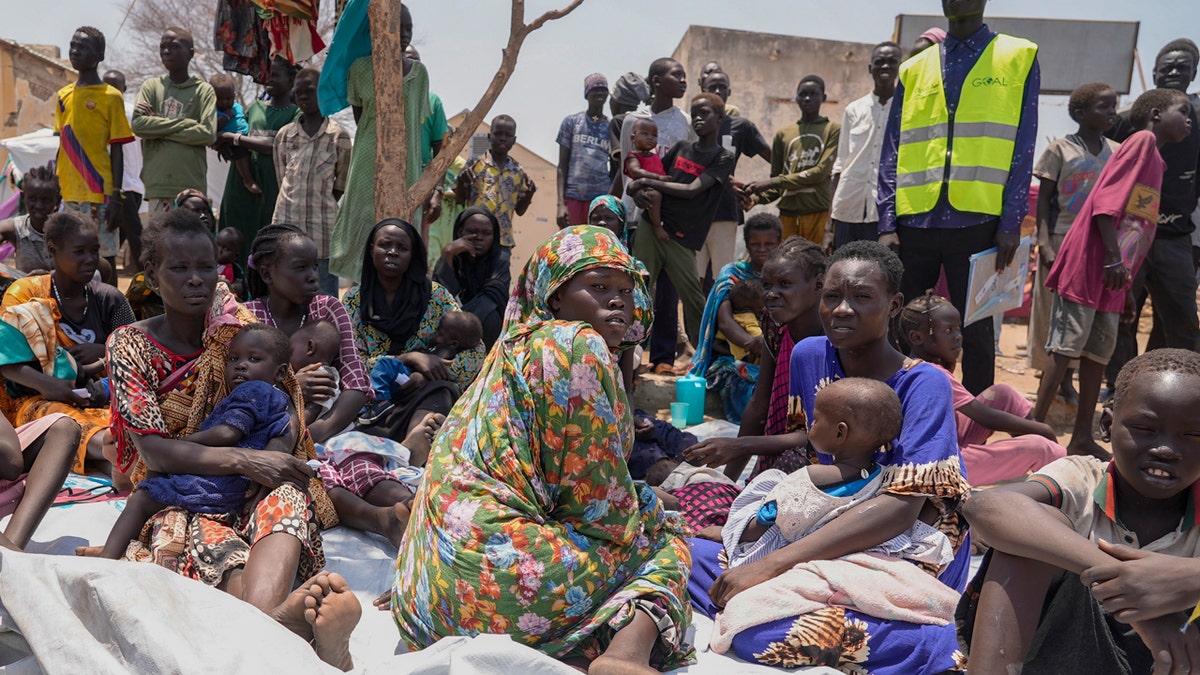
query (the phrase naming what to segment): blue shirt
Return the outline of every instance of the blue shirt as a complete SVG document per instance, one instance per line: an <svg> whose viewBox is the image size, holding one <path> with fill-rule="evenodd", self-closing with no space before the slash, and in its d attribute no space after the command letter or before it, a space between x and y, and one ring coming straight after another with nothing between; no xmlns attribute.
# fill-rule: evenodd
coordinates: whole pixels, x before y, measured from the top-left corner
<svg viewBox="0 0 1200 675"><path fill-rule="evenodd" d="M897 82L885 132L881 154L878 195L879 234L894 232L898 224L906 227L952 229L979 225L995 219L993 215L960 211L949 204L944 182L937 205L927 213L897 217L895 203L896 177L900 124L904 93L903 85ZM1017 129L1012 163L1004 191L1002 212L999 218L999 232L1017 233L1028 210L1028 196L1034 160L1037 129L1038 97L1040 90L1040 67L1035 59L1025 84L1021 118ZM965 79L980 57L983 51L997 35L985 25L963 41L948 35L942 45L943 81L950 118L953 120Z"/></svg>
<svg viewBox="0 0 1200 675"><path fill-rule="evenodd" d="M218 117L217 121L220 132L238 133L244 135L249 135L249 129L248 123L245 117L243 107L235 101L230 112L218 110L217 113Z"/></svg>

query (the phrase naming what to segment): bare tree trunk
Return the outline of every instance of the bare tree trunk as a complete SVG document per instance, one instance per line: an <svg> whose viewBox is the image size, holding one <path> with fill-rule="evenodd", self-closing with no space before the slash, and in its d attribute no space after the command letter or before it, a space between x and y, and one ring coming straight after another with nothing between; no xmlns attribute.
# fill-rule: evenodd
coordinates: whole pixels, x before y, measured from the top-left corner
<svg viewBox="0 0 1200 675"><path fill-rule="evenodd" d="M458 156L487 114L513 73L521 47L526 37L549 21L565 17L581 5L584 0L573 0L564 8L546 12L530 23L525 23L525 0L512 0L509 41L502 52L502 62L492 81L477 104L469 111L460 125L444 141L440 152L425 169L416 183L406 189L401 188L387 198L392 199L401 194L400 208L390 213L398 213L410 221L417 209L440 182L454 158ZM381 96L379 86L381 75L378 65L378 42L373 45L376 61L375 75L379 121L379 148L385 147L383 132L383 105L392 105L392 99ZM379 186L384 179L382 155L378 167L376 213L380 213L380 197ZM405 155L402 136L393 147L393 155ZM397 15L395 32L398 36L398 0L385 0L395 3ZM382 0L371 0L373 9ZM378 35L372 22L372 35Z"/></svg>
<svg viewBox="0 0 1200 675"><path fill-rule="evenodd" d="M377 118L376 167L374 196L376 222L388 217L402 217L411 221L415 210L414 205L409 203L407 186L407 143L404 92L403 52L400 42L401 0L371 0L368 10L372 43L372 60Z"/></svg>

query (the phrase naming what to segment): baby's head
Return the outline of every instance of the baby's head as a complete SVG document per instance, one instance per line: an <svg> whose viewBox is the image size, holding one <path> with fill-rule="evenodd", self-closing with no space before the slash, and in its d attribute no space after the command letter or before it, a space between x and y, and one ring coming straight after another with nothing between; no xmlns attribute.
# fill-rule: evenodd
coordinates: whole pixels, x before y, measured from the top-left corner
<svg viewBox="0 0 1200 675"><path fill-rule="evenodd" d="M1129 361L1121 370L1116 380L1111 408L1103 411L1100 422L1101 433L1111 442L1116 472L1133 491L1151 500L1168 500L1176 498L1200 479L1200 354L1189 350L1159 349L1147 352Z"/></svg>
<svg viewBox="0 0 1200 675"><path fill-rule="evenodd" d="M238 260L241 256L244 245L244 237L240 231L231 227L222 228L216 235L217 264L232 264Z"/></svg>
<svg viewBox="0 0 1200 675"><path fill-rule="evenodd" d="M325 320L308 321L298 329L290 338L290 363L295 372L313 364L331 365L340 357L340 333L332 322Z"/></svg>
<svg viewBox="0 0 1200 675"><path fill-rule="evenodd" d="M861 467L868 467L875 452L892 442L899 435L903 420L901 404L895 391L883 382L867 378L845 378L828 383L817 392L808 438L815 450Z"/></svg>
<svg viewBox="0 0 1200 675"><path fill-rule="evenodd" d="M653 119L642 117L636 117L631 128L631 136L634 148L639 152L648 153L656 150L658 143L658 131L657 126Z"/></svg>
<svg viewBox="0 0 1200 675"><path fill-rule="evenodd" d="M261 381L274 385L281 384L287 377L292 349L287 335L277 328L263 323L255 323L244 326L230 343L225 368L226 385L230 390L247 381Z"/></svg>
<svg viewBox="0 0 1200 675"><path fill-rule="evenodd" d="M232 77L223 73L219 73L212 76L209 81L210 86L212 87L216 96L216 104L218 111L227 112L232 109L236 99L235 83Z"/></svg>
<svg viewBox="0 0 1200 675"><path fill-rule="evenodd" d="M748 279L734 284L729 292L729 298L734 314L749 313L759 317L762 313L764 306L764 292L761 282L755 279Z"/></svg>
<svg viewBox="0 0 1200 675"><path fill-rule="evenodd" d="M451 311L443 315L435 335L436 353L443 358L452 358L462 352L477 347L482 341L483 332L480 320L472 313L460 311Z"/></svg>

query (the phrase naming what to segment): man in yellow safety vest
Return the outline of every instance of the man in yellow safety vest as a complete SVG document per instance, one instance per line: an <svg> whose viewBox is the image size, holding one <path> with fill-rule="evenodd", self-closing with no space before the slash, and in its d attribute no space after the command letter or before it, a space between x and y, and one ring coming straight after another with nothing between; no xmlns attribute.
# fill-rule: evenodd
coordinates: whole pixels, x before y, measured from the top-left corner
<svg viewBox="0 0 1200 675"><path fill-rule="evenodd" d="M935 286L941 270L945 271L952 303L965 315L970 255L997 245L1000 269L1011 263L1019 241L1020 225L1028 209L1028 195L1035 149L1040 74L1035 43L996 33L983 24L986 0L941 0L949 26L945 43L926 50L902 65L883 141L878 194L880 242L898 248L905 270L901 291L908 300ZM963 328L963 385L977 395L993 383L995 362L993 321L983 319Z"/></svg>

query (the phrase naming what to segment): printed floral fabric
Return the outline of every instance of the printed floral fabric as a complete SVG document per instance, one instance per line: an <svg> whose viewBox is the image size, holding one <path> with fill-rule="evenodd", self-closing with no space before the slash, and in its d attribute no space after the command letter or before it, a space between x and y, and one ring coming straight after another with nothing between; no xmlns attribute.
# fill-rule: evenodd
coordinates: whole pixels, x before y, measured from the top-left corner
<svg viewBox="0 0 1200 675"><path fill-rule="evenodd" d="M146 468L133 443L133 434L181 438L194 432L227 392L223 372L229 343L244 324L256 322L254 316L234 299L225 284L218 284L205 328L204 351L188 355L175 354L137 326L119 327L108 340L112 425L117 447L117 464L123 471L133 467L132 477L136 484L146 475ZM244 564L254 543L273 532L287 532L300 540L302 546L297 574L306 579L325 565L319 523L332 527L337 521L320 480L313 479L305 492L285 483L242 514L231 516L189 513L177 507L167 507L149 519L137 542L126 551L127 560L151 560L186 576L212 584L218 584L228 571ZM316 458L312 442L302 418L294 455L303 459ZM290 374L282 385L298 410L304 408L297 380Z"/></svg>
<svg viewBox="0 0 1200 675"><path fill-rule="evenodd" d="M391 607L403 641L412 649L425 648L445 636L503 632L554 657L600 655L615 632L632 621L635 609L644 609L657 621L661 631L651 661L659 669L672 669L692 661L694 650L681 643L691 616L685 593L691 557L677 513L664 511L651 489L631 479L625 461L633 446L632 415L612 351L587 323L555 321L545 299L577 273L594 267L613 267L630 272L639 288L643 283L633 260L606 229L579 226L560 231L533 255L511 298L502 341L491 352L478 379L459 400L435 442L398 557ZM629 332L632 343L644 336L651 315L645 293L635 294L635 319Z"/></svg>

